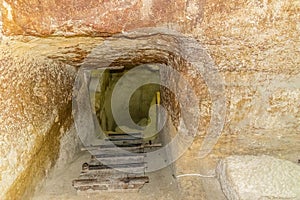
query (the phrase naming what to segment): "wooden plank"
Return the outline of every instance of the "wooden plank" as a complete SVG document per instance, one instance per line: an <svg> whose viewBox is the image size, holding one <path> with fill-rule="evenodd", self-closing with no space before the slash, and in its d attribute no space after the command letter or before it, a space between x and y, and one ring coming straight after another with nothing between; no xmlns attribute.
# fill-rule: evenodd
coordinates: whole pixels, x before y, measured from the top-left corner
<svg viewBox="0 0 300 200"><path fill-rule="evenodd" d="M143 163L133 163L119 164L115 164L107 166L105 165L91 165L89 166L89 170L98 170L111 168L116 169L134 168L141 167L145 167L145 163L141 162Z"/></svg>
<svg viewBox="0 0 300 200"><path fill-rule="evenodd" d="M128 153L120 153L116 154L98 154L94 156L98 159L98 160L104 158L117 158L122 157L120 158L125 157L125 158L132 157L139 157L144 158L145 156L144 154L140 154Z"/></svg>
<svg viewBox="0 0 300 200"><path fill-rule="evenodd" d="M128 139L128 142L126 141L127 142L123 141L113 141L113 144L103 146L103 148L109 148L113 147L113 146L117 148L130 147L134 147L141 146L143 145L142 141L129 141Z"/></svg>
<svg viewBox="0 0 300 200"><path fill-rule="evenodd" d="M100 145L96 146L93 146L83 147L82 146L81 151L88 151L97 150L101 151L102 150L106 150L106 149L108 150L119 149L117 148L125 150L129 148L129 149L133 147L136 148L142 148L141 145L129 145L117 146L116 148L116 145Z"/></svg>
<svg viewBox="0 0 300 200"><path fill-rule="evenodd" d="M109 168L110 169L98 170L82 171L82 172L79 177L82 178L96 178L101 179L109 177L111 179L115 179L129 177L137 177L144 176L144 171L142 171L138 173L137 172L131 173L125 173L122 171L117 170Z"/></svg>
<svg viewBox="0 0 300 200"><path fill-rule="evenodd" d="M109 143L101 145L101 148L107 148L116 147L116 146L121 148L124 147L135 147L143 145L142 143L135 143L127 144L129 143L125 144L127 143L123 144L125 143L121 144L111 144L112 142Z"/></svg>
<svg viewBox="0 0 300 200"><path fill-rule="evenodd" d="M86 190L81 190L77 189L77 195L80 196L86 197L87 195L92 194L103 194L104 192L111 193L109 192L120 193L136 193L144 186L139 186L141 187L136 187L132 189L126 188L128 189L111 189L109 188L105 190L94 190L90 189Z"/></svg>
<svg viewBox="0 0 300 200"><path fill-rule="evenodd" d="M116 136L112 135L114 136L108 136L107 139L112 140L124 140L139 139L143 139L142 135L120 135Z"/></svg>
<svg viewBox="0 0 300 200"><path fill-rule="evenodd" d="M101 165L90 165L86 163L83 164L83 170L85 168L86 168L88 170L97 170L110 169L114 169L119 170L128 168L131 169L144 168L146 167L146 163L142 162L138 162L140 163L131 163L119 164L105 165L99 164ZM87 166L85 167L84 168L84 165Z"/></svg>
<svg viewBox="0 0 300 200"><path fill-rule="evenodd" d="M137 184L142 183L148 183L149 181L149 177L147 176L140 176L138 177L127 177L119 178L112 180L109 177L100 179L94 178L80 178L73 180L72 185L76 187L77 186L82 186L97 185L101 185L109 183L117 184L122 183L133 183Z"/></svg>
<svg viewBox="0 0 300 200"><path fill-rule="evenodd" d="M91 191L89 192L97 191L101 191L105 190L110 191L115 191L119 190L120 191L124 190L128 191L129 190L133 190L135 191L141 188L144 184L149 182L149 178L146 176L142 176L140 177L129 177L121 178L113 180L105 179L97 179L93 178L89 179L74 179L72 183L73 187L79 191Z"/></svg>
<svg viewBox="0 0 300 200"><path fill-rule="evenodd" d="M119 171L124 173L137 174L144 174L145 172L145 168L144 166L130 167L124 168L119 166L117 167L111 168L108 166L103 165L105 166L100 169L98 168L91 169L84 171L82 171L82 174L87 173L89 173L93 171L99 171L99 172L103 171L105 172L110 171L114 172L115 171Z"/></svg>
<svg viewBox="0 0 300 200"><path fill-rule="evenodd" d="M91 159L89 163L84 163L82 167L82 171L78 179L76 179L72 182L74 187L78 193L90 193L104 191L124 192L133 191L138 191L145 183L149 182L149 178L144 175L146 167L144 148L152 148L161 147L161 144L146 144L141 137L141 133L124 134L122 133L108 133L108 138L104 139L99 145L82 148L82 150L89 150L92 154Z"/></svg>
<svg viewBox="0 0 300 200"><path fill-rule="evenodd" d="M98 159L102 164L109 165L121 164L136 163L144 163L144 156L132 156L128 157L112 157L100 158Z"/></svg>
<svg viewBox="0 0 300 200"><path fill-rule="evenodd" d="M140 177L129 177L121 178L117 181L120 181L126 183L148 183L149 181L149 177L147 176L144 176Z"/></svg>
<svg viewBox="0 0 300 200"><path fill-rule="evenodd" d="M145 142L141 139L138 139L134 140L118 140L110 141L117 146L120 145L120 146L129 145L141 145ZM108 141L107 139L106 141Z"/></svg>
<svg viewBox="0 0 300 200"><path fill-rule="evenodd" d="M121 141L136 140L143 140L143 138L139 137L133 137L127 136L123 136L121 137L110 137L105 139L105 141Z"/></svg>
<svg viewBox="0 0 300 200"><path fill-rule="evenodd" d="M138 163L144 163L144 159L138 158L130 158L126 159L122 158L118 159L114 159L104 158L106 159L101 159L100 162L104 165L110 166L112 165L123 164L136 163L140 162Z"/></svg>
<svg viewBox="0 0 300 200"><path fill-rule="evenodd" d="M120 133L114 132L110 132L107 134L109 137L113 136L117 137L118 136L124 136L129 135L130 136L141 137L142 135L142 133L140 132L126 133Z"/></svg>
<svg viewBox="0 0 300 200"><path fill-rule="evenodd" d="M108 148L102 149L90 150L91 154L94 155L111 154L115 154L126 153L131 154L129 153L136 154L143 154L144 149L142 148L133 148L129 147L131 148L124 148L120 149L116 148Z"/></svg>
<svg viewBox="0 0 300 200"><path fill-rule="evenodd" d="M146 148L151 148L162 147L162 144L160 143L156 144L148 144L136 145L132 145L126 146L128 145L118 146L117 150L119 147L120 149L129 151L132 150L138 150ZM82 146L81 151L85 151L100 150L111 150L116 149L116 146L110 145L103 145L101 146L95 146L83 147Z"/></svg>

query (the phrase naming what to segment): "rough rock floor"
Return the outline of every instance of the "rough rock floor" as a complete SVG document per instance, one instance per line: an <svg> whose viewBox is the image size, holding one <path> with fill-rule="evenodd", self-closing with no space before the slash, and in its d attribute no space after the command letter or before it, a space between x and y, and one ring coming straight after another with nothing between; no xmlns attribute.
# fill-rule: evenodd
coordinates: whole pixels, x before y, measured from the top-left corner
<svg viewBox="0 0 300 200"><path fill-rule="evenodd" d="M137 193L122 193L104 192L100 194L90 194L86 196L78 195L76 191L72 186L72 180L78 177L80 173L82 164L83 163L90 159L90 154L86 152L80 154L73 162L67 165L63 168L58 169L54 169L50 174L48 178L46 178L41 188L37 190L36 194L34 195L33 200L58 200L56 199L65 200L74 200L89 199L94 200L98 199L115 200L157 200L155 199L164 200L175 200L179 199L178 191L176 182L172 175L171 167L167 167L159 171L147 174L149 176L150 182L144 185L144 187Z"/></svg>

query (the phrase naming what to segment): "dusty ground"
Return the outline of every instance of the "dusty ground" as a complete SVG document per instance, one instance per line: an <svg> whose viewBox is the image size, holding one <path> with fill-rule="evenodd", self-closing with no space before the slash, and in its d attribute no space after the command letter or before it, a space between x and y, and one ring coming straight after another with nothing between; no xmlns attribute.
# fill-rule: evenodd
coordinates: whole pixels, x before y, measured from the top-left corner
<svg viewBox="0 0 300 200"><path fill-rule="evenodd" d="M157 199L162 200L174 200L178 199L178 192L177 185L175 180L172 176L172 172L170 167L168 167L156 172L147 174L150 178L150 182L143 187L138 193L120 193L104 192L100 194L92 194L85 196L77 195L76 191L72 186L72 180L78 177L80 173L82 163L88 161L90 157L90 153L81 153L73 162L69 164L64 166L64 168L58 168L54 170L44 182L40 190L37 191L33 199L34 200L71 200L92 199L121 200L149 200L153 200Z"/></svg>

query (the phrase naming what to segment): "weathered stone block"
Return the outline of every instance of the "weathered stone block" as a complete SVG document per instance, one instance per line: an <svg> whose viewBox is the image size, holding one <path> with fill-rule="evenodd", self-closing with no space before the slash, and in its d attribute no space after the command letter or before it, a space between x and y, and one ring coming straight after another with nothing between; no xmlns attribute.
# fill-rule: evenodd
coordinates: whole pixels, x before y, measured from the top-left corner
<svg viewBox="0 0 300 200"><path fill-rule="evenodd" d="M229 200L247 200L270 199L293 199L295 200L300 198L300 166L289 161L283 160L268 156L231 156L221 161L217 168L217 172L221 185L223 191Z"/></svg>

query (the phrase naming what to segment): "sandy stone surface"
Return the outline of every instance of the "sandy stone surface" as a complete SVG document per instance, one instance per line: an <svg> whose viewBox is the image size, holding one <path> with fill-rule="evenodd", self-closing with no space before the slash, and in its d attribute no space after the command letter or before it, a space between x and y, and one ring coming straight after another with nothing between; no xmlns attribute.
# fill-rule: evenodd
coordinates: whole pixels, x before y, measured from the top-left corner
<svg viewBox="0 0 300 200"><path fill-rule="evenodd" d="M65 35L69 36L73 35L99 35L103 36L128 30L135 28L159 26L176 26L187 18L185 15L187 6L185 1L181 0L172 1L162 0L130 0L120 1L116 0L110 1L103 0L71 1L66 0L58 1L25 1L21 0L15 1L7 0L3 0L0 6L3 11L4 31L6 35L35 35L39 36L58 35Z"/></svg>
<svg viewBox="0 0 300 200"><path fill-rule="evenodd" d="M4 199L5 193L9 199L17 199L26 192L30 193L31 187L36 182L35 177L39 177L43 176L56 159L59 147L59 135L64 133L68 129L70 114L66 115L66 113L70 113L71 92L76 71L73 66L68 66L60 62L50 60L22 45L22 43L12 43L2 42L0 50L0 133L0 139L1 143L0 148L0 198Z"/></svg>
<svg viewBox="0 0 300 200"><path fill-rule="evenodd" d="M2 18L2 13L0 9L0 40L2 40L2 33L3 35L2 30L2 25L3 27Z"/></svg>
<svg viewBox="0 0 300 200"><path fill-rule="evenodd" d="M222 189L229 200L237 200L244 199L242 200L265 199L293 199L295 200L300 198L300 166L289 161L278 159L268 156L232 156L227 158L226 158L219 163L217 173L219 179L221 183Z"/></svg>

